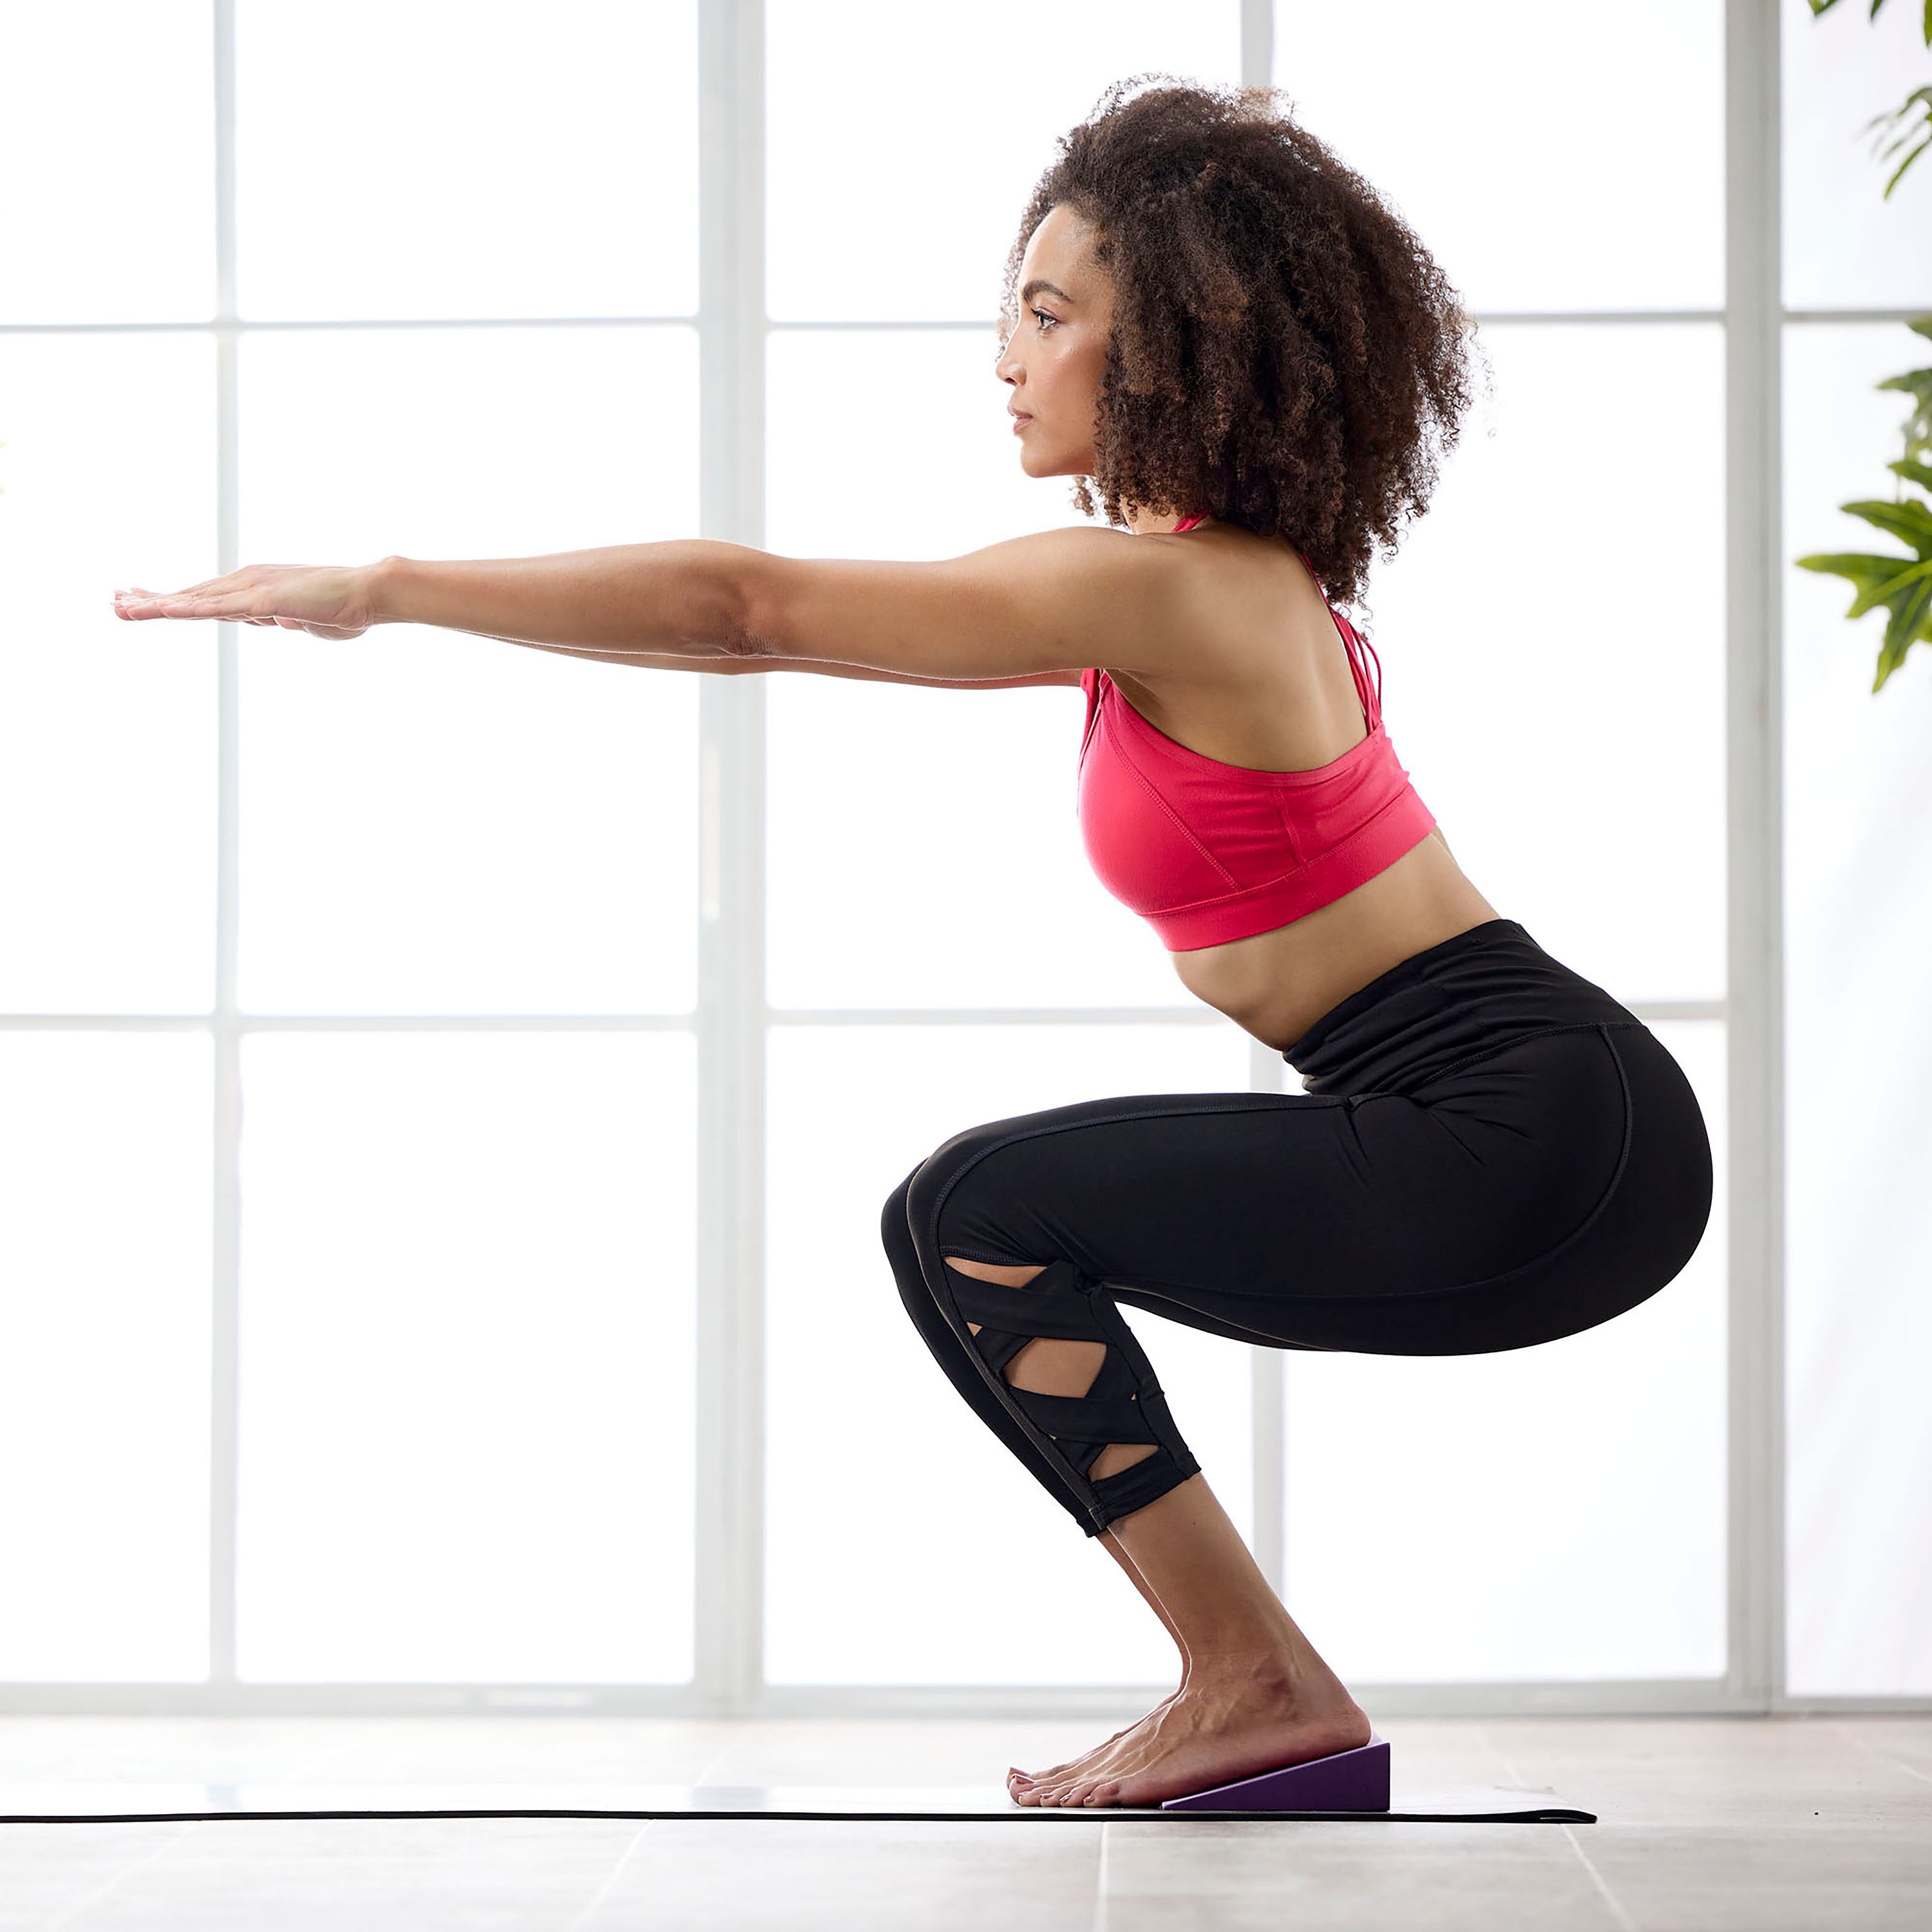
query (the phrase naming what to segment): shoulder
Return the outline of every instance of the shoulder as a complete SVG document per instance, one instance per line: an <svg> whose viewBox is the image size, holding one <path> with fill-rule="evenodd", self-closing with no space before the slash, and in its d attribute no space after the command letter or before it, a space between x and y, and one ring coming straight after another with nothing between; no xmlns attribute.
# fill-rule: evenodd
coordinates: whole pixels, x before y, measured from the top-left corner
<svg viewBox="0 0 1932 1932"><path fill-rule="evenodd" d="M1139 663L1126 656L1106 662L1154 683L1198 681L1223 688L1262 680L1264 688L1274 686L1291 662L1307 660L1306 644L1330 628L1328 610L1318 585L1292 547L1231 524L1172 535L1151 536L1136 540L1175 554L1168 619L1172 646Z"/></svg>

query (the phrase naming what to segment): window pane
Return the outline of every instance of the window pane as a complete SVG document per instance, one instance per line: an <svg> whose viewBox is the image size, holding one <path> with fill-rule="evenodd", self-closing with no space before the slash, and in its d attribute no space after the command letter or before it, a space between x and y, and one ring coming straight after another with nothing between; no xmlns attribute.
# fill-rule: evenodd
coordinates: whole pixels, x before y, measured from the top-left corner
<svg viewBox="0 0 1932 1932"><path fill-rule="evenodd" d="M244 1040L239 1653L248 1679L679 1682L692 1672L695 1052L688 1033L565 1035L273 1034Z"/></svg>
<svg viewBox="0 0 1932 1932"><path fill-rule="evenodd" d="M540 18L511 0L336 0L326 10L236 0L239 306L250 318L681 314L696 307L696 15L692 0L551 0Z"/></svg>
<svg viewBox="0 0 1932 1932"><path fill-rule="evenodd" d="M1925 242L1932 225L1932 153L1920 157L1885 199L1886 182L1925 130L1922 106L1904 128L1912 138L1887 158L1882 150L1899 136L1900 126L1867 126L1904 104L1910 91L1925 83L1928 62L1922 8L1899 0L1873 17L1868 7L1845 4L1814 19L1805 0L1784 0L1782 79L1784 300L1791 308L1932 306L1932 254Z"/></svg>
<svg viewBox="0 0 1932 1932"><path fill-rule="evenodd" d="M250 628L242 630L242 998L256 1011L688 1010L695 994L697 673L602 664L452 631L386 625L346 644ZM273 332L245 339L242 356L244 560L370 561L393 552L428 560L529 555L688 535L696 526L695 337L685 328Z"/></svg>
<svg viewBox="0 0 1932 1932"><path fill-rule="evenodd" d="M1484 0L1477 31L1468 11L1432 0L1276 0L1273 79L1294 101L1297 116L1400 212L1471 308L1486 310L1717 307L1723 300L1723 16L1720 0L1646 0L1608 10L1548 5L1546 0Z"/></svg>
<svg viewBox="0 0 1932 1932"><path fill-rule="evenodd" d="M1465 870L1501 913L1521 920L1546 949L1625 1001L1721 998L1726 988L1723 350L1717 324L1486 326L1497 382L1493 411L1478 406L1427 514L1404 536L1400 555L1373 580L1364 623L1386 673L1386 713L1391 737ZM1579 386L1589 391L1587 429L1579 430Z"/></svg>
<svg viewBox="0 0 1932 1932"><path fill-rule="evenodd" d="M770 1000L778 1007L1012 1006L1036 1005L1194 1006L1156 934L1103 892L1086 864L1073 811L1082 700L1078 691L1050 688L971 693L786 674L769 678Z"/></svg>
<svg viewBox="0 0 1932 1932"><path fill-rule="evenodd" d="M1683 1066L1704 1111L1713 1148L1716 1205L1703 1244L1682 1274L1645 1304L1592 1330L1531 1348L1450 1358L1289 1354L1287 1369L1286 1600L1292 1612L1340 1676L1351 1682L1573 1680L1720 1677L1725 1668L1726 1083L1722 1022L1657 1022L1652 1030Z"/></svg>
<svg viewBox="0 0 1932 1932"><path fill-rule="evenodd" d="M1785 842L1788 1674L1792 1695L1924 1695L1932 1691L1932 1342L1927 1258L1932 1252L1928 1094L1932 1088L1932 1016L1922 993L1932 947L1932 760L1927 754L1932 650L1917 645L1879 692L1871 688L1886 616L1882 610L1846 623L1852 589L1845 579L1790 568L1784 575ZM1882 465L1898 456L1910 399L1873 385L1926 362L1924 340L1899 325L1790 326L1785 332L1784 557L1841 551L1899 554L1898 542L1837 508L1843 502L1904 494Z"/></svg>
<svg viewBox="0 0 1932 1932"><path fill-rule="evenodd" d="M0 841L0 1011L150 1012L206 1010L213 999L217 697L213 626L120 620L112 605L115 587L176 588L211 575L214 562L214 355L208 340L187 336L78 334L0 339L0 820L10 835Z"/></svg>
<svg viewBox="0 0 1932 1932"><path fill-rule="evenodd" d="M208 0L93 0L83 5L14 4L0 10L0 73L8 78L0 122L0 177L10 190L0 198L0 323L205 320L214 309L214 53ZM142 424L145 436L118 445L118 452L138 458L151 424L138 412L122 420ZM22 392L11 382L5 386L10 424Z"/></svg>
<svg viewBox="0 0 1932 1932"><path fill-rule="evenodd" d="M212 1055L204 1034L16 1031L0 1034L0 1540L9 1582L0 1594L0 1679L197 1680L206 1670Z"/></svg>
<svg viewBox="0 0 1932 1932"><path fill-rule="evenodd" d="M1114 0L1108 7L1035 10L1027 16L1023 42L988 28L988 16L973 9L906 6L887 0L766 0L767 305L774 319L961 319L995 314L1005 259L1034 182L1053 160L1054 140L1090 112L1109 83L1150 69L1210 82L1239 79L1239 8L1231 0L1174 7L1166 0Z"/></svg>
<svg viewBox="0 0 1932 1932"><path fill-rule="evenodd" d="M1172 1670L1172 1646L1114 1569L961 1400L908 1318L879 1241L883 1203L911 1168L952 1134L974 1123L1115 1093L1246 1090L1249 1038L1230 1023L1132 1026L780 1026L770 1034L766 1667L774 1682L986 1684L1152 1682ZM1252 1513L1247 1348L1136 1310L1122 1310L1154 1361L1181 1430L1238 1524Z"/></svg>
<svg viewBox="0 0 1932 1932"><path fill-rule="evenodd" d="M1030 478L1023 472L1006 406L1010 391L995 374L998 340L990 320L984 328L776 332L768 339L766 524L768 547L781 553L913 560L950 557L1034 530L1088 524L1072 502L1072 478ZM854 406L896 398L916 398L920 421L917 466L942 487L880 488L878 446L850 430Z"/></svg>
<svg viewBox="0 0 1932 1932"><path fill-rule="evenodd" d="M1071 686L964 692L788 672L766 676L769 998L778 1007L1048 1004L1193 1006L1154 934L1101 889L1086 864L1074 813L1084 700ZM770 546L781 554L914 559L950 557L1025 531L1079 522L1060 493L1032 485L1017 467L988 329L901 334L814 332L775 338L770 357ZM873 450L839 426L854 394L919 393L924 462L946 479L938 512L919 494L877 490Z"/></svg>

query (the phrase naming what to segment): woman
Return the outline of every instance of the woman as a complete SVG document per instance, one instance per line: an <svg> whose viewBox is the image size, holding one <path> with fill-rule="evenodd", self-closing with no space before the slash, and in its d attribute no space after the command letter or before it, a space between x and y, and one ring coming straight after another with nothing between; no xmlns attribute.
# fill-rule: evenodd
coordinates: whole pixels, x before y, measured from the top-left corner
<svg viewBox="0 0 1932 1932"><path fill-rule="evenodd" d="M428 623L609 662L745 676L787 669L964 689L1078 684L1088 700L1078 780L1083 837L1102 882L1154 926L1187 988L1292 1063L1304 1091L1112 1096L968 1128L921 1161L885 1202L881 1233L906 1307L947 1376L1002 1442L1118 1564L1177 1642L1182 1681L1147 1718L1080 1757L1009 1784L1021 1804L1144 1805L1365 1744L1370 1721L1272 1592L1187 1449L1120 1304L1266 1346L1414 1355L1532 1346L1610 1320L1672 1281L1697 1248L1712 1208L1712 1155L1696 1100L1679 1066L1643 1022L1498 913L1464 874L1394 754L1358 633L1327 602L1360 591L1372 542L1421 510L1466 404L1466 320L1434 262L1371 188L1282 112L1273 90L1125 82L1068 136L1034 193L1007 264L999 360L1026 474L1097 484L1109 527L1052 530L939 562L796 560L709 540L628 545L529 560L244 569L178 594L116 593L122 616L214 618L350 637L380 622Z"/></svg>

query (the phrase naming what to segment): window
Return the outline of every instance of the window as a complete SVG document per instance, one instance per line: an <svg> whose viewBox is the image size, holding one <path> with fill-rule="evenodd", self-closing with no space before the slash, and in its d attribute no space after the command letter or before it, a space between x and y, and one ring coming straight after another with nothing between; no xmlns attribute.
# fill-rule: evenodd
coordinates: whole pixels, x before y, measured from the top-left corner
<svg viewBox="0 0 1932 1932"><path fill-rule="evenodd" d="M0 129L0 166L42 185L0 209L0 1549L36 1585L0 1607L0 1702L115 1684L179 1709L272 1708L297 1684L357 1706L910 1710L938 1688L1155 1682L1170 1652L1146 1610L953 1397L903 1318L877 1238L879 1204L910 1166L965 1124L1106 1092L1288 1087L1281 1058L1186 994L1156 943L1086 872L1072 817L1078 695L629 670L408 626L336 644L273 630L117 622L111 586L188 584L255 560L517 555L699 533L796 554L934 556L1076 519L1069 484L1020 475L992 374L994 296L1016 214L1057 134L1128 73L1268 80L1418 228L1474 312L1497 379L1366 609L1404 760L1487 896L1652 1022L1697 1087L1718 1164L1711 1231L1673 1290L1613 1324L1534 1352L1428 1360L1252 1350L1130 1310L1214 1485L1324 1653L1385 1709L1796 1708L1926 1690L1921 1467L1923 1026L1894 992L1924 952L1922 751L1905 705L1871 698L1840 591L1787 559L1846 542L1834 506L1881 486L1900 414L1870 385L1912 363L1900 304L1932 299L1908 231L1932 169L1884 204L1850 130L1889 103L1907 21L1650 0L1613 16L1486 0L1483 34L1428 0L1222 0L1039 16L1021 62L976 12L866 0L575 0L548 9L346 0L322 14L246 0L10 8L0 62L31 79Z"/></svg>

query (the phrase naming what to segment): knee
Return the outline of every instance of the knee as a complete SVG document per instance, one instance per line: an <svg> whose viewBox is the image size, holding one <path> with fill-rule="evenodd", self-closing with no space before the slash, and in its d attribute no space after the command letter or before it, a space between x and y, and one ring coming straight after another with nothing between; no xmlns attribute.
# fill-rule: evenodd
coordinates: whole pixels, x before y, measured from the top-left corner
<svg viewBox="0 0 1932 1932"><path fill-rule="evenodd" d="M946 1193L946 1178L958 1169L946 1156L955 1144L950 1142L909 1172L887 1196L880 1213L880 1237L903 1299L916 1316L924 1317L928 1308L937 1310L940 1302L940 1285L928 1279L926 1234ZM1014 1271L968 1264L965 1270L986 1278L1003 1279ZM934 1246L944 1239L943 1228L933 1234ZM1037 1269L1024 1270L1029 1276Z"/></svg>
<svg viewBox="0 0 1932 1932"><path fill-rule="evenodd" d="M898 1249L909 1239L908 1198L912 1175L909 1174L890 1193L880 1213L880 1238L890 1256L896 1256Z"/></svg>
<svg viewBox="0 0 1932 1932"><path fill-rule="evenodd" d="M962 1169L955 1150L959 1137L956 1136L921 1162L906 1178L893 1198L901 1202L902 1225L908 1230L921 1253L925 1252L928 1234L935 1246L946 1238L944 1227L937 1224L955 1190L952 1184Z"/></svg>
<svg viewBox="0 0 1932 1932"><path fill-rule="evenodd" d="M881 1223L888 1231L888 1246L901 1241L923 1270L940 1268L1010 1286L1024 1286L1052 1264L1052 1258L1022 1260L1042 1252L1035 1240L1009 1234L1006 1223L1012 1218L994 1163L985 1158L998 1136L993 1127L981 1126L952 1136L916 1167L888 1198ZM998 1262L986 1262L948 1255L944 1250L954 1246L1002 1256Z"/></svg>

